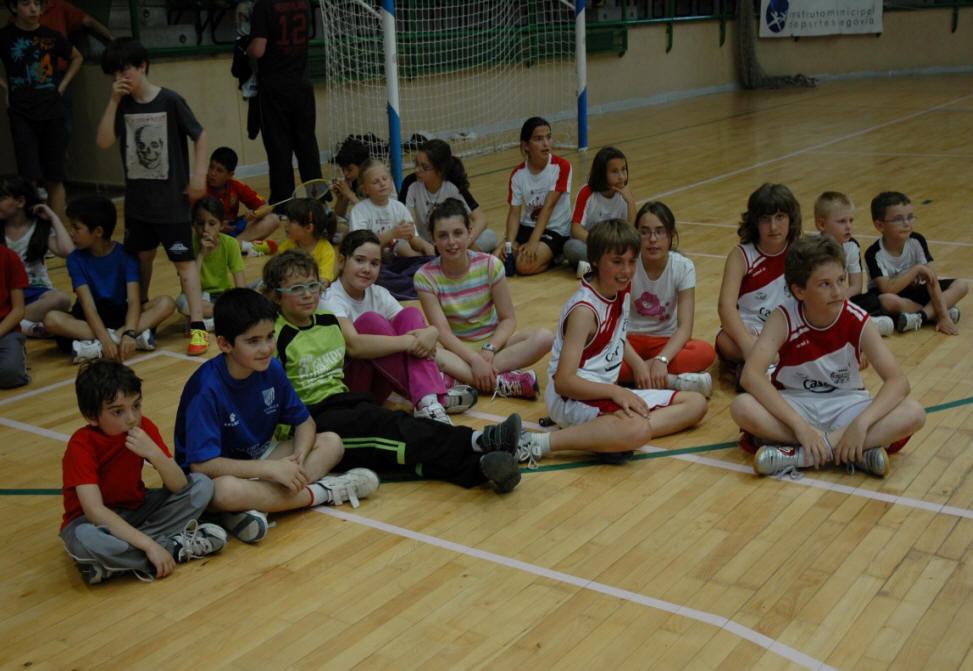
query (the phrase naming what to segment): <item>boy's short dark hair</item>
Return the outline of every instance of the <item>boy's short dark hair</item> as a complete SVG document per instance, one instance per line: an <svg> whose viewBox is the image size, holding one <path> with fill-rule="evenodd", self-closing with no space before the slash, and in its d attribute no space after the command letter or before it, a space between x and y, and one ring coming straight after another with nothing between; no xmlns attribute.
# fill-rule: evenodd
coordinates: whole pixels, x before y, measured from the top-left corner
<svg viewBox="0 0 973 671"><path fill-rule="evenodd" d="M18 0L5 0L5 4L9 11L10 11L12 15L15 11L16 5L18 4ZM47 5L47 0L41 0L41 6L43 7Z"/></svg>
<svg viewBox="0 0 973 671"><path fill-rule="evenodd" d="M200 211L205 211L211 214L221 222L224 220L225 214L224 206L220 200L213 196L205 195L198 200L193 206L192 211L192 223L197 225L197 216Z"/></svg>
<svg viewBox="0 0 973 671"><path fill-rule="evenodd" d="M334 157L334 162L341 167L347 167L351 165L360 165L370 158L370 154L368 146L359 139L352 137L348 137L340 146Z"/></svg>
<svg viewBox="0 0 973 671"><path fill-rule="evenodd" d="M853 204L851 200L846 194L836 191L824 191L816 200L814 206L814 215L815 219L826 219L830 216L832 212L839 208L852 208Z"/></svg>
<svg viewBox="0 0 973 671"><path fill-rule="evenodd" d="M210 161L215 162L221 165L229 172L234 172L238 164L238 155L231 147L222 146L215 149L211 154Z"/></svg>
<svg viewBox="0 0 973 671"><path fill-rule="evenodd" d="M102 54L101 64L104 74L112 75L125 69L126 66L138 67L145 63L147 75L149 68L148 50L138 41L131 37L120 37L110 42Z"/></svg>
<svg viewBox="0 0 973 671"><path fill-rule="evenodd" d="M289 276L296 274L313 276L315 279L319 279L319 270L317 262L305 251L298 249L291 249L273 256L264 266L262 277L265 291L273 292L282 286Z"/></svg>
<svg viewBox="0 0 973 671"><path fill-rule="evenodd" d="M105 402L113 402L120 392L125 395L141 394L141 379L127 366L120 362L101 359L82 366L77 376L75 387L80 412L86 419L97 420Z"/></svg>
<svg viewBox="0 0 973 671"><path fill-rule="evenodd" d="M319 239L323 238L330 240L334 235L337 225L337 216L316 198L296 198L279 206L274 210L280 215L303 226L312 225L314 238Z"/></svg>
<svg viewBox="0 0 973 671"><path fill-rule="evenodd" d="M842 245L829 235L825 234L817 236L810 236L798 239L789 247L785 261L785 280L788 287L795 285L802 288L806 288L809 277L816 268L828 262L834 262L845 268L845 257Z"/></svg>
<svg viewBox="0 0 973 671"><path fill-rule="evenodd" d="M381 243L377 235L372 231L368 229L359 229L348 233L342 238L339 249L339 254L345 257L346 259L352 255L356 249L367 243L372 243L378 245L381 249Z"/></svg>
<svg viewBox="0 0 973 671"><path fill-rule="evenodd" d="M883 221L886 215L887 209L894 206L911 204L911 200L903 193L895 191L885 191L878 194L871 202L871 213L873 221Z"/></svg>
<svg viewBox="0 0 973 671"><path fill-rule="evenodd" d="M641 245L641 240L638 231L626 221L619 219L611 219L594 224L589 233L587 244L587 251L588 261L592 266L596 266L603 256L612 251L622 254L630 250L638 256Z"/></svg>
<svg viewBox="0 0 973 671"><path fill-rule="evenodd" d="M93 233L96 228L101 227L103 239L111 239L117 220L117 211L114 203L106 197L98 195L90 195L78 197L67 204L65 213L69 219L81 223Z"/></svg>
<svg viewBox="0 0 973 671"><path fill-rule="evenodd" d="M213 308L214 329L215 335L224 337L230 344L235 344L235 338L264 320L268 320L272 322L276 320L276 308L268 299L259 293L249 288L233 288L222 294L217 300Z"/></svg>

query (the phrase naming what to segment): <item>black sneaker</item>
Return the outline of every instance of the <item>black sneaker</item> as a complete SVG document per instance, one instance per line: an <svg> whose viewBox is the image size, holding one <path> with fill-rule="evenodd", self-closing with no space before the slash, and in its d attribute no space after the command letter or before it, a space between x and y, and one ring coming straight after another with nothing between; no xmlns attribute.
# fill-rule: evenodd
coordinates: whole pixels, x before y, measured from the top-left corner
<svg viewBox="0 0 973 671"><path fill-rule="evenodd" d="M516 456L507 452L498 450L483 455L480 459L480 470L486 479L493 484L497 493L506 493L511 491L520 483L521 475Z"/></svg>
<svg viewBox="0 0 973 671"><path fill-rule="evenodd" d="M86 563L84 564L78 564L78 568L86 584L91 585L98 584L109 578L109 573L107 569L100 564L94 563Z"/></svg>
<svg viewBox="0 0 973 671"><path fill-rule="evenodd" d="M519 444L521 432L521 418L518 413L513 413L501 423L484 427L482 434L477 440L481 450L485 453L500 451L515 455Z"/></svg>
<svg viewBox="0 0 973 671"><path fill-rule="evenodd" d="M594 453L597 460L604 464L611 465L622 465L631 460L634 454L634 451L625 451L621 452L602 452Z"/></svg>

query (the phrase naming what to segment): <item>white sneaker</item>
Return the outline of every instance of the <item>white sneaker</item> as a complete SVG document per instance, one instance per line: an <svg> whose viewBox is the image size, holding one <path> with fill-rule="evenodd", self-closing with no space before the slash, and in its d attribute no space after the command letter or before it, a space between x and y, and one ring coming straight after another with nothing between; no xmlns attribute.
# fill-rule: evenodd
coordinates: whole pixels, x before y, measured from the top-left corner
<svg viewBox="0 0 973 671"><path fill-rule="evenodd" d="M215 328L214 318L210 317L208 318L204 317L203 319L205 330L209 332L213 332Z"/></svg>
<svg viewBox="0 0 973 671"><path fill-rule="evenodd" d="M541 447L533 439L534 434L522 429L515 455L519 462L527 462L527 468L533 470L537 468L537 462L542 458Z"/></svg>
<svg viewBox="0 0 973 671"><path fill-rule="evenodd" d="M186 525L183 531L172 538L174 543L173 556L177 563L183 563L217 553L223 549L227 542L227 532L218 525L210 523L199 524L196 520L190 520Z"/></svg>
<svg viewBox="0 0 973 671"><path fill-rule="evenodd" d="M25 319L22 319L20 323L21 330L26 337L41 338L49 338L53 336L47 331L42 322Z"/></svg>
<svg viewBox="0 0 973 671"><path fill-rule="evenodd" d="M87 361L102 358L103 352L101 342L95 339L90 340L76 340L72 341L72 364L78 364Z"/></svg>
<svg viewBox="0 0 973 671"><path fill-rule="evenodd" d="M948 314L951 320L955 324L959 322L961 317L961 313L958 307L955 306L948 309ZM43 337L42 335L37 337Z"/></svg>
<svg viewBox="0 0 973 671"><path fill-rule="evenodd" d="M135 340L137 350L146 351L152 351L156 349L154 337L150 329L147 329L138 334Z"/></svg>
<svg viewBox="0 0 973 671"><path fill-rule="evenodd" d="M447 392L443 401L443 406L448 414L456 414L465 412L475 405L478 399L478 392L473 386L462 384L454 384Z"/></svg>
<svg viewBox="0 0 973 671"><path fill-rule="evenodd" d="M244 99L249 99L255 97L258 92L257 78L255 73L241 86L241 94Z"/></svg>
<svg viewBox="0 0 973 671"><path fill-rule="evenodd" d="M591 264L583 260L578 262L576 273L576 278L580 280L581 279L592 271Z"/></svg>
<svg viewBox="0 0 973 671"><path fill-rule="evenodd" d="M246 543L257 543L265 537L269 526L266 513L253 509L234 513L223 513L221 521L223 527L242 541Z"/></svg>
<svg viewBox="0 0 973 671"><path fill-rule="evenodd" d="M443 405L437 402L432 402L420 408L415 409L413 417L430 419L453 427L453 423L449 417Z"/></svg>
<svg viewBox="0 0 973 671"><path fill-rule="evenodd" d="M877 316L871 316L870 319L872 323L881 336L885 337L891 335L894 330L894 323L891 317L881 315Z"/></svg>
<svg viewBox="0 0 973 671"><path fill-rule="evenodd" d="M685 391L696 391L708 398L711 396L713 387L711 375L707 372L700 373L685 373L668 376L668 385L670 389Z"/></svg>
<svg viewBox="0 0 973 671"><path fill-rule="evenodd" d="M340 505L346 501L350 502L353 508L359 508L359 499L367 497L378 489L380 482L376 473L366 468L353 468L346 472L338 475L327 475L317 481L324 489L330 492L331 496L330 505Z"/></svg>

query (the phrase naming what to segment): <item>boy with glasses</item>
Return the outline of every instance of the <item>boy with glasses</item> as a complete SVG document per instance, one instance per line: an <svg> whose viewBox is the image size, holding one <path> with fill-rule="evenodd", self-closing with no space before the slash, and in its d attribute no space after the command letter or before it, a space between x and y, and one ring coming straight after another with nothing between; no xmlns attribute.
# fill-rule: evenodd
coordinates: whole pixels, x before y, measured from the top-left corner
<svg viewBox="0 0 973 671"><path fill-rule="evenodd" d="M964 280L940 279L936 271L925 238L912 230L917 220L910 200L905 194L898 192L882 192L871 201L872 220L881 237L866 250L865 258L869 273L869 292L878 295L883 312L897 316L896 329L900 332L914 331L935 320L936 330L951 335L959 334L955 324L959 321L960 311L955 305L967 294L968 286Z"/></svg>

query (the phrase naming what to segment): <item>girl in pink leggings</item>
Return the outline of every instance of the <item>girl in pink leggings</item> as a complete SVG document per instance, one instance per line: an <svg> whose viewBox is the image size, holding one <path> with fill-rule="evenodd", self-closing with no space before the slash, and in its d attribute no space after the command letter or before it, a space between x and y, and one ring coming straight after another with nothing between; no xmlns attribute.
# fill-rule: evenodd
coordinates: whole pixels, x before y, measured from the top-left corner
<svg viewBox="0 0 973 671"><path fill-rule="evenodd" d="M447 414L466 411L477 401L476 389L465 385L455 385L452 378L443 374L437 364L437 355L448 358L450 353L437 348L438 330L427 323L421 311L415 307L404 307L384 288L375 284L381 265L381 248L379 238L368 229L350 232L341 242L338 258L339 277L321 297L320 308L335 313L346 342L345 382L352 392L371 392L380 404L394 391L410 399L415 409L414 416L452 424Z"/></svg>

